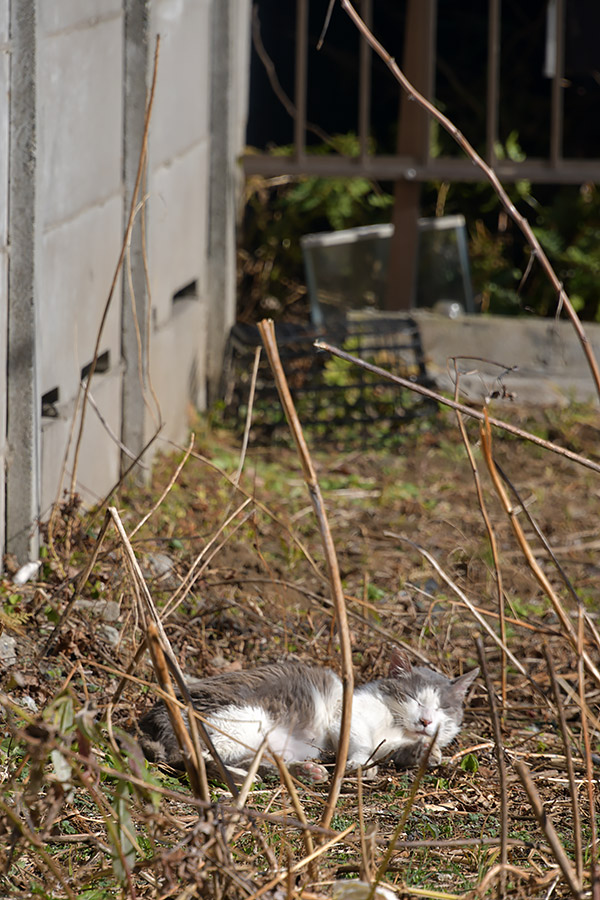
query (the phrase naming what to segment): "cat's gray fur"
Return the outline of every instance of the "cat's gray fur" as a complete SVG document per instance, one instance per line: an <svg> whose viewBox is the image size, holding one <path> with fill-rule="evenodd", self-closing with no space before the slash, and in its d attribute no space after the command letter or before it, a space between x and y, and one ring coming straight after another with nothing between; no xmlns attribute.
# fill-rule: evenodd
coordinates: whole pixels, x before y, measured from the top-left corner
<svg viewBox="0 0 600 900"><path fill-rule="evenodd" d="M262 740L267 736L270 749L286 762L316 782L328 776L323 766L312 761L333 759L337 748L341 718L342 682L331 669L313 666L297 660L289 660L249 670L225 673L187 683L195 708L206 721L213 742L224 764L237 770L249 764ZM390 659L390 677L373 681L356 688L353 695L353 707L348 764L349 770L368 765L374 775L373 762L391 756L398 766L416 765L437 733L429 760L440 763L442 749L457 735L463 716L463 703L466 692L478 673L476 669L452 681L431 669L411 666L405 654L394 650ZM165 706L160 702L141 719L142 748L149 759L183 769L183 760Z"/></svg>

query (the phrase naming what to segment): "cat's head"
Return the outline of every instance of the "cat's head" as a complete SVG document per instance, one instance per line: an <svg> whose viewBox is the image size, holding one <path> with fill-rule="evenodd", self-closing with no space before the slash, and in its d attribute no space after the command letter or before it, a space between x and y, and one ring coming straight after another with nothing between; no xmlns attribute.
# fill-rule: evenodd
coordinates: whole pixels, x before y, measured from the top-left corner
<svg viewBox="0 0 600 900"><path fill-rule="evenodd" d="M464 699L469 688L479 673L479 667L452 680L430 669L421 666L413 667L407 655L400 650L394 649L390 658L390 682L396 686L390 693L392 711L397 722L405 731L408 737L420 740L432 739L437 732L437 745L442 747L449 743L458 733L463 716Z"/></svg>

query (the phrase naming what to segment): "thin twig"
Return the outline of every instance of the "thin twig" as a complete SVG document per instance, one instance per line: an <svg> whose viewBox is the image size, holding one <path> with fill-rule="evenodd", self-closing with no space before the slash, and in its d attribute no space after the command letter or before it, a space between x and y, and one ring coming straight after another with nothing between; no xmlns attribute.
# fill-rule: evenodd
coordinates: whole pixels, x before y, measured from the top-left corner
<svg viewBox="0 0 600 900"><path fill-rule="evenodd" d="M252 372L249 392L247 412L238 468L234 476L233 481L234 486L237 487L243 470L249 439L250 430L252 421L253 406L261 352L260 345L255 348L255 354Z"/></svg>
<svg viewBox="0 0 600 900"><path fill-rule="evenodd" d="M525 677L529 677L525 668L509 649L508 647L490 626L464 593L448 575L433 556L424 548L405 536L393 532L385 531L384 535L406 543L413 547L427 559L444 581L459 597L481 626L497 645L500 649L504 651L512 663Z"/></svg>
<svg viewBox="0 0 600 900"><path fill-rule="evenodd" d="M48 656L52 651L57 641L61 628L69 616L87 581L97 560L108 526L111 520L111 515L107 512L97 538L91 555L86 565L80 574L75 587L71 598L67 604L54 628L45 643L41 653L42 658Z"/></svg>
<svg viewBox="0 0 600 900"><path fill-rule="evenodd" d="M413 807L420 784L427 770L431 752L437 739L438 729L426 748L403 808L402 813L390 840L385 853L376 873L366 900L373 900L378 885L384 877L396 848L396 844L405 827L407 821Z"/></svg>
<svg viewBox="0 0 600 900"><path fill-rule="evenodd" d="M181 461L158 499L153 505L146 515L142 518L130 533L129 538L131 541L135 535L151 517L160 506L176 482L191 453L195 438L195 436L192 432L188 446Z"/></svg>
<svg viewBox="0 0 600 900"><path fill-rule="evenodd" d="M518 491L501 466L494 457L494 463L497 470L503 480L514 495L529 523L535 532L558 571L574 601L579 604L580 600L565 570L557 558L555 553L536 521L531 514L525 503L520 496Z"/></svg>
<svg viewBox="0 0 600 900"><path fill-rule="evenodd" d="M586 780L590 828L590 879L593 900L597 900L600 892L600 875L597 856L597 826L596 822L594 778L592 759L592 751L589 732L588 719L585 711L587 707L585 687L585 673L583 647L584 633L584 618L582 612L583 608L580 604L578 619L578 667L579 695L582 713L581 715L584 757L586 770Z"/></svg>
<svg viewBox="0 0 600 900"><path fill-rule="evenodd" d="M575 777L570 737L565 715L564 706L556 676L553 658L549 647L545 643L544 650L550 681L552 687L564 749L566 766L568 777L573 823L574 852L577 877L581 880L583 876L583 858L581 824L577 787L575 781Z"/></svg>
<svg viewBox="0 0 600 900"><path fill-rule="evenodd" d="M317 349L324 350L341 359L358 366L380 377L391 381L399 385L477 420L484 421L486 417L483 412L463 404L454 401L420 384L390 373L386 370L350 354L322 340L315 340L314 345ZM600 472L600 464L544 439L502 420L487 415L488 422L494 426L581 465L596 472Z"/></svg>
<svg viewBox="0 0 600 900"><path fill-rule="evenodd" d="M500 790L500 875L498 887L500 897L506 897L506 868L508 861L508 799L506 763L500 723L493 684L488 669L484 646L479 636L476 640L476 645L481 668L485 682L495 742L495 749L498 767Z"/></svg>
<svg viewBox="0 0 600 900"><path fill-rule="evenodd" d="M411 99L428 112L451 136L476 166L483 172L494 189L502 205L520 229L556 292L559 305L563 304L576 332L587 360L598 395L600 398L600 373L593 349L574 308L540 243L527 219L519 213L492 167L488 165L455 125L438 109L418 91L406 77L395 61L376 38L348 0L340 0L342 7L372 48L376 52Z"/></svg>

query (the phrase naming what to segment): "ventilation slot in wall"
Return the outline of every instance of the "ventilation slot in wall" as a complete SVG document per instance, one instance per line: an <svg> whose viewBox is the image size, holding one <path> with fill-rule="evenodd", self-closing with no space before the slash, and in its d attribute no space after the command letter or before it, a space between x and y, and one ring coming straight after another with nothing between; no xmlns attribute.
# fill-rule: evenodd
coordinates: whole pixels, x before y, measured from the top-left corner
<svg viewBox="0 0 600 900"><path fill-rule="evenodd" d="M173 305L176 305L178 301L189 299L197 299L197 280L194 280L173 294L172 301Z"/></svg>
<svg viewBox="0 0 600 900"><path fill-rule="evenodd" d="M59 414L56 405L59 401L59 388L55 387L43 395L41 399L41 413L42 417L57 418Z"/></svg>
<svg viewBox="0 0 600 900"><path fill-rule="evenodd" d="M95 374L100 374L108 371L110 366L110 351L106 351L98 356L95 368ZM81 369L81 380L84 381L90 373L92 366L91 362Z"/></svg>

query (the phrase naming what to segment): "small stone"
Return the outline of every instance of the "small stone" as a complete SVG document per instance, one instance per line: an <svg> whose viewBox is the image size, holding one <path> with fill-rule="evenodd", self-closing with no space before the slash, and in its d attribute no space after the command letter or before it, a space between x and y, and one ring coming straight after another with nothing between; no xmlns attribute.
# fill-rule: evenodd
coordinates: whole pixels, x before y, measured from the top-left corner
<svg viewBox="0 0 600 900"><path fill-rule="evenodd" d="M91 614L98 617L106 622L113 622L118 621L120 614L120 607L118 603L112 600L92 599L86 599L80 598L75 603L75 609L89 610Z"/></svg>
<svg viewBox="0 0 600 900"><path fill-rule="evenodd" d="M116 647L119 643L121 636L119 631L114 627L110 625L102 625L100 629L100 634L112 647Z"/></svg>
<svg viewBox="0 0 600 900"><path fill-rule="evenodd" d="M17 643L15 638L6 634L2 634L0 637L0 661L6 668L17 663Z"/></svg>

